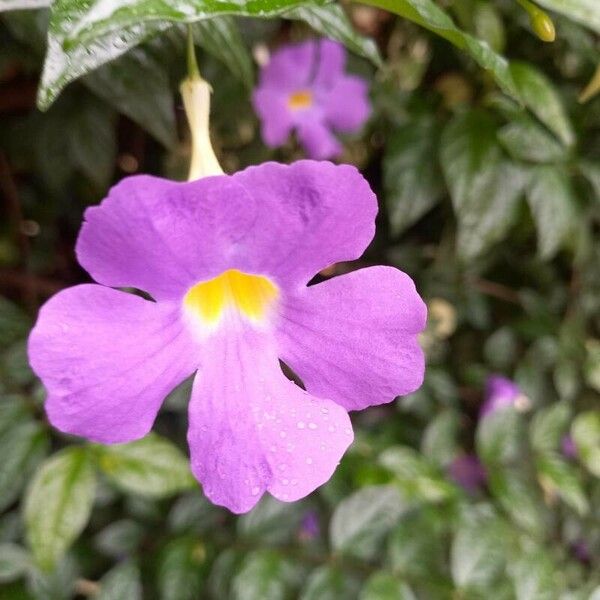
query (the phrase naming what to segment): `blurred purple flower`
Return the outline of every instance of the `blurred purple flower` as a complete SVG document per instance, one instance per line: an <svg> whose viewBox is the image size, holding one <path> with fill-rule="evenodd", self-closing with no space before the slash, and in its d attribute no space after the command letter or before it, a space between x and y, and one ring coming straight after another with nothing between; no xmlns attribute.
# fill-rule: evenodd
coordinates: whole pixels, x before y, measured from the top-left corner
<svg viewBox="0 0 600 600"><path fill-rule="evenodd" d="M571 435L566 435L562 438L561 445L561 449L564 456L570 459L576 459L578 455L578 451L574 441Z"/></svg>
<svg viewBox="0 0 600 600"><path fill-rule="evenodd" d="M353 438L348 411L388 402L419 387L423 381L424 357L417 340L426 322L426 308L409 276L392 267L368 267L309 287L310 278L331 263L359 258L373 237L378 203L364 177L352 166L301 160L288 166L270 162L232 175L209 176L185 184L148 176L128 177L115 186L100 206L87 209L76 247L79 262L99 284L84 284L61 291L43 306L29 340L29 361L49 392L45 406L50 423L62 431L107 444L132 441L148 434L164 398L174 387L196 372L189 409L189 441L192 470L209 499L238 513L249 511L266 491L281 500L292 501L304 497L329 479ZM280 368L280 359L302 378L307 392L287 379ZM134 287L150 294L154 302L113 288Z"/></svg>
<svg viewBox="0 0 600 600"><path fill-rule="evenodd" d="M591 560L591 554L588 543L584 539L579 539L571 544L571 550L575 558L581 562L586 563Z"/></svg>
<svg viewBox="0 0 600 600"><path fill-rule="evenodd" d="M451 479L458 485L470 493L474 493L480 489L485 483L487 478L486 470L475 454L458 454L448 467L448 473Z"/></svg>
<svg viewBox="0 0 600 600"><path fill-rule="evenodd" d="M343 148L331 131L352 133L358 131L369 117L371 109L368 97L368 87L366 81L357 76L344 74L346 58L345 49L341 44L327 39L309 41L299 44L285 46L273 53L267 65L261 70L259 84L253 95L253 105L262 122L262 138L268 146L275 147L283 145L292 130L296 130L299 139L310 158L319 159L331 158L339 155Z"/></svg>
<svg viewBox="0 0 600 600"><path fill-rule="evenodd" d="M308 541L315 539L320 534L320 523L318 515L316 511L312 510L305 514L300 524L298 535L301 540Z"/></svg>
<svg viewBox="0 0 600 600"><path fill-rule="evenodd" d="M519 401L526 398L517 384L513 381L501 375L490 375L487 380L486 385L485 400L480 411L480 417L485 417L499 410L509 407L515 407Z"/></svg>

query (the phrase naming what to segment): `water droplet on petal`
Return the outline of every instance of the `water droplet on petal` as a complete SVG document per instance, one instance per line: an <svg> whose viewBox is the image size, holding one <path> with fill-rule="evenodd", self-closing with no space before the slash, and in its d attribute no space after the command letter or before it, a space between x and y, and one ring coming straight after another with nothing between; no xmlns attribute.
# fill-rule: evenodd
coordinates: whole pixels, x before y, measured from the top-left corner
<svg viewBox="0 0 600 600"><path fill-rule="evenodd" d="M329 410L327 408L323 407L321 409L321 413L324 414L328 414L329 412Z"/></svg>
<svg viewBox="0 0 600 600"><path fill-rule="evenodd" d="M251 491L252 496L255 496L259 494L260 490L261 489L257 486L256 486L252 488Z"/></svg>
<svg viewBox="0 0 600 600"><path fill-rule="evenodd" d="M328 428L328 431L331 432L335 432L335 427L332 425L331 424Z"/></svg>
<svg viewBox="0 0 600 600"><path fill-rule="evenodd" d="M316 424L312 422L308 424L308 428L312 430L314 430L318 428L317 424Z"/></svg>
<svg viewBox="0 0 600 600"><path fill-rule="evenodd" d="M313 463L313 459L311 457L307 457L306 460L306 464L311 465Z"/></svg>
<svg viewBox="0 0 600 600"><path fill-rule="evenodd" d="M304 429L305 427L305 423L303 421L299 421L297 424L297 427L300 429Z"/></svg>
<svg viewBox="0 0 600 600"><path fill-rule="evenodd" d="M287 486L289 484L289 480L287 479L282 479L281 481L282 485Z"/></svg>

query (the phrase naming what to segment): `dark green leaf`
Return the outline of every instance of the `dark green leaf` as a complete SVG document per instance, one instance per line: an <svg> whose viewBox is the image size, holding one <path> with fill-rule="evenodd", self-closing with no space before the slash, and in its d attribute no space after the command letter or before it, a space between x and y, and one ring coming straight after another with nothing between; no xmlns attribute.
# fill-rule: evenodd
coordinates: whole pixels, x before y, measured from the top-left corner
<svg viewBox="0 0 600 600"><path fill-rule="evenodd" d="M576 469L574 468L558 454L548 453L539 456L536 461L536 464L540 481L545 490L552 494L558 494L564 502L584 517L589 511L590 507Z"/></svg>
<svg viewBox="0 0 600 600"><path fill-rule="evenodd" d="M344 500L335 509L330 526L330 538L333 549L340 552L362 558L370 558L376 553L382 539L393 527L405 507L400 494L394 486L371 486L360 489Z"/></svg>
<svg viewBox="0 0 600 600"><path fill-rule="evenodd" d="M134 563L124 562L111 569L99 582L100 590L98 594L93 597L97 600L142 600L142 587L139 569Z"/></svg>
<svg viewBox="0 0 600 600"><path fill-rule="evenodd" d="M377 66L382 66L382 61L377 46L372 40L356 32L342 6L335 4L318 5L312 6L308 4L286 12L282 15L286 18L302 20L309 24L314 30L329 38L337 40L344 44L349 50L370 60Z"/></svg>
<svg viewBox="0 0 600 600"><path fill-rule="evenodd" d="M452 459L456 453L457 447L457 437L460 425L460 416L456 411L448 409L440 413L431 420L424 433L422 441L422 454L440 467L445 467Z"/></svg>
<svg viewBox="0 0 600 600"><path fill-rule="evenodd" d="M416 600L416 597L408 585L398 577L386 571L377 571L368 579L359 596L359 600Z"/></svg>
<svg viewBox="0 0 600 600"><path fill-rule="evenodd" d="M578 415L575 419L571 428L571 432L580 457L583 462L590 472L600 478L600 414L597 410L584 412Z"/></svg>
<svg viewBox="0 0 600 600"><path fill-rule="evenodd" d="M479 421L476 434L477 452L483 462L490 466L518 461L521 457L524 441L524 431L521 417L517 411L509 407L487 415Z"/></svg>
<svg viewBox="0 0 600 600"><path fill-rule="evenodd" d="M95 536L94 543L100 552L115 558L120 558L124 556L133 554L139 545L143 537L144 533L143 527L138 523L130 519L121 519L110 524L101 531Z"/></svg>
<svg viewBox="0 0 600 600"><path fill-rule="evenodd" d="M348 599L357 597L359 586L357 580L347 573L332 566L325 565L318 568L311 573L299 597L299 600L337 600L342 598Z"/></svg>
<svg viewBox="0 0 600 600"><path fill-rule="evenodd" d="M521 116L501 128L498 133L499 139L503 146L514 159L540 163L554 162L564 160L567 154L565 148L545 129L529 117Z"/></svg>
<svg viewBox="0 0 600 600"><path fill-rule="evenodd" d="M87 449L78 447L70 447L54 455L40 466L33 478L25 496L24 515L27 531L27 539L37 563L43 568L52 568L85 527L90 517L94 495L95 483L94 467Z"/></svg>
<svg viewBox="0 0 600 600"><path fill-rule="evenodd" d="M263 544L276 544L290 541L297 529L306 508L300 503L281 502L271 496L265 495L252 511L238 519L238 531L243 538L260 539Z"/></svg>
<svg viewBox="0 0 600 600"><path fill-rule="evenodd" d="M513 62L510 66L510 71L521 96L525 104L537 117L543 123L567 146L573 145L575 139L571 124L567 116L560 97L552 84L544 74L535 67L529 64L521 62Z"/></svg>
<svg viewBox="0 0 600 600"><path fill-rule="evenodd" d="M438 202L443 190L440 178L440 170L435 157L437 152L438 124L432 116L426 115L411 120L394 131L388 140L383 163L384 183L386 195L386 205L393 234L398 234L418 220Z"/></svg>
<svg viewBox="0 0 600 600"><path fill-rule="evenodd" d="M541 166L533 168L530 172L530 178L526 196L535 221L538 235L538 251L541 258L547 260L553 257L559 249L564 241L569 238L576 225L575 200L568 173L559 167L551 166Z"/></svg>
<svg viewBox="0 0 600 600"><path fill-rule="evenodd" d="M29 567L30 563L29 555L24 548L11 543L0 544L0 584L2 584L17 579L26 573Z"/></svg>
<svg viewBox="0 0 600 600"><path fill-rule="evenodd" d="M206 558L206 551L203 545L199 540L188 537L172 540L164 549L161 554L158 572L158 585L161 600L192 600L199 598L202 585L202 567Z"/></svg>
<svg viewBox="0 0 600 600"><path fill-rule="evenodd" d="M535 413L530 426L530 438L532 446L537 452L552 452L557 450L560 446L561 441L567 430L571 414L571 410L568 404L564 402L560 402L539 410Z"/></svg>
<svg viewBox="0 0 600 600"><path fill-rule="evenodd" d="M171 442L151 432L145 438L131 443L97 447L98 462L101 469L113 483L126 492L158 498L165 497L196 486L197 484L190 471L187 459Z"/></svg>
<svg viewBox="0 0 600 600"><path fill-rule="evenodd" d="M554 600L561 597L560 592L562 585L559 580L555 577L556 568L544 553L537 548L536 550L521 558L512 565L511 570L513 577L516 596L516 600Z"/></svg>
<svg viewBox="0 0 600 600"><path fill-rule="evenodd" d="M6 348L12 343L25 336L28 330L31 325L30 320L24 312L15 304L3 297L0 297L0 348Z"/></svg>

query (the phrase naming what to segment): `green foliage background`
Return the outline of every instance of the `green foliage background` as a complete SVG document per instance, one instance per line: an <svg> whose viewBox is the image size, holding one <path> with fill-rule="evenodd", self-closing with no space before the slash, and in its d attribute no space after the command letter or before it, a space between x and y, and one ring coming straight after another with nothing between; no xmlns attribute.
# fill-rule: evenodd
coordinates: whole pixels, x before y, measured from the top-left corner
<svg viewBox="0 0 600 600"><path fill-rule="evenodd" d="M370 6L291 0L220 2L213 0L113 0L7 0L0 0L0 184L3 199L0 249L0 600L96 598L100 599L367 600L600 600L600 96L578 103L578 97L600 62L600 6L596 0L538 0L551 13L558 37L551 45L536 38L524 8L510 0L373 0ZM371 79L374 114L362 135L346 139L345 161L358 165L377 192L381 207L376 238L360 264L384 263L398 266L415 278L431 312L423 342L429 359L425 385L415 395L353 415L357 439L329 484L299 503L283 504L266 497L250 514L238 518L208 503L188 470L185 440L188 381L168 397L152 435L132 444L104 448L64 436L50 428L43 413L44 391L27 366L24 343L40 303L60 288L87 280L72 251L84 208L100 201L111 183L138 170L184 179L190 152L177 82L184 76L185 22L192 22L203 74L213 85L213 140L227 172L270 159L290 161L303 156L294 141L275 153L263 147L249 101L256 70L253 59L268 46L318 33L342 40L352 52L349 68ZM494 371L516 378L529 400L526 411L507 409L481 422L478 418L486 375ZM470 495L448 477L449 464L463 453L476 453L487 469L487 485ZM567 433L574 439L579 456L569 459L560 449ZM315 534L304 525L307 515L317 516L321 530ZM337 265L338 274L357 265Z"/></svg>

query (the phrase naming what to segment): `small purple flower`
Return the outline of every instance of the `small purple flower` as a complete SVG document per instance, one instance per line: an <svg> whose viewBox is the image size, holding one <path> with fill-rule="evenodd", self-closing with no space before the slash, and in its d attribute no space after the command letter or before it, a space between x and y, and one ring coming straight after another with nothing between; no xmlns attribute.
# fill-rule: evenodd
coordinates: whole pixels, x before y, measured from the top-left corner
<svg viewBox="0 0 600 600"><path fill-rule="evenodd" d="M486 470L475 454L458 454L448 467L448 473L451 479L458 485L470 493L474 493L480 489L485 483L487 478Z"/></svg>
<svg viewBox="0 0 600 600"><path fill-rule="evenodd" d="M316 511L312 510L305 514L300 524L298 535L301 540L308 541L315 539L320 534L320 523L318 515Z"/></svg>
<svg viewBox="0 0 600 600"><path fill-rule="evenodd" d="M578 450L576 445L571 435L566 434L562 439L561 444L561 449L564 456L568 458L573 460L578 457Z"/></svg>
<svg viewBox="0 0 600 600"><path fill-rule="evenodd" d="M498 375L492 375L487 378L485 400L480 411L480 417L485 417L499 410L509 407L518 407L527 400L517 384L513 381L505 377Z"/></svg>
<svg viewBox="0 0 600 600"><path fill-rule="evenodd" d="M262 123L262 138L268 146L275 147L283 145L292 130L296 130L299 139L310 158L319 159L331 158L339 155L343 148L331 131L352 133L358 131L369 117L371 109L368 97L368 87L366 81L359 77L345 74L344 70L346 58L345 49L341 44L327 39L309 41L295 45L287 45L273 53L269 62L261 71L259 84L253 95L253 103Z"/></svg>
<svg viewBox="0 0 600 600"><path fill-rule="evenodd" d="M308 287L311 277L330 264L359 258L373 236L377 202L367 182L353 166L303 160L288 166L270 162L232 175L209 176L185 184L148 176L128 177L115 186L100 206L87 209L76 249L79 262L98 283L70 287L50 299L41 310L29 341L30 363L49 391L45 407L50 422L62 431L108 445L142 438L151 428L164 397L178 384L195 373L189 412L189 441L192 470L209 499L238 513L250 511L266 490L280 500L291 501L304 497L329 479L353 438L348 412L391 401L394 397L414 391L423 383L424 357L416 339L425 326L426 308L409 276L394 268L381 266L363 269ZM302 378L307 391L288 380L280 369L280 359ZM153 301L112 288L133 287L151 294Z"/></svg>

